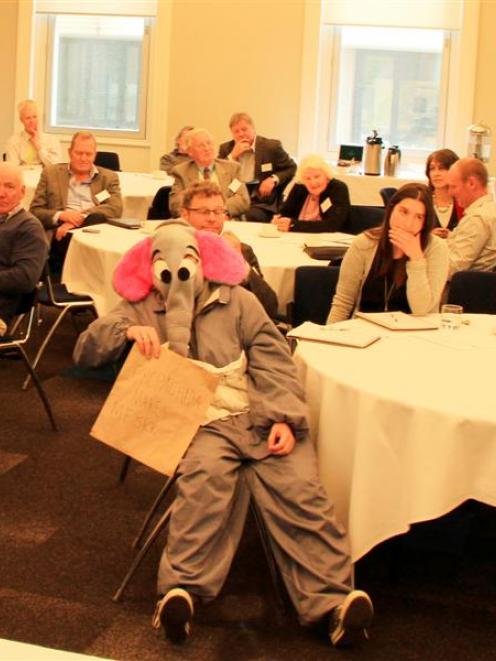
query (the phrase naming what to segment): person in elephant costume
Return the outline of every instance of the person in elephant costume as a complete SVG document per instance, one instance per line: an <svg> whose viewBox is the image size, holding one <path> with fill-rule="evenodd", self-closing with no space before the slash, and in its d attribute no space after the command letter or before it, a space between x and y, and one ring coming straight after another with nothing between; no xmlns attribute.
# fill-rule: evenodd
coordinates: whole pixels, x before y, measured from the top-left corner
<svg viewBox="0 0 496 661"><path fill-rule="evenodd" d="M124 256L114 273L114 286L124 300L109 314L94 321L80 337L73 353L77 364L96 367L119 358L131 340L150 361L159 356L162 342L178 353L235 374L236 396L205 424L200 427L178 467L177 493L174 501L167 541L158 570L158 598L153 625L163 628L167 638L176 643L184 641L190 634L195 605L213 599L222 588L242 533L250 498L255 499L269 534L272 550L289 595L303 625L324 622L333 646L347 646L366 639L374 608L366 592L352 589L352 572L346 533L334 517L333 509L318 478L316 454L308 433L307 410L297 372L286 343L254 295L240 286L246 269L242 256L215 234L196 230L182 220L165 221L152 236L139 243Z"/></svg>

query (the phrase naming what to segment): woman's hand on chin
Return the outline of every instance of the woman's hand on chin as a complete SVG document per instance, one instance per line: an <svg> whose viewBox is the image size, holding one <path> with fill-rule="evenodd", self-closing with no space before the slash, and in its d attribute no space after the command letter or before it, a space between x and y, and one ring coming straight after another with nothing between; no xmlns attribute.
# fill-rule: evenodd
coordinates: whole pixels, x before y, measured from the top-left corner
<svg viewBox="0 0 496 661"><path fill-rule="evenodd" d="M416 234L411 233L399 228L393 228L391 227L389 231L389 238L394 248L399 250L411 260L423 259L424 257L420 242L420 233Z"/></svg>

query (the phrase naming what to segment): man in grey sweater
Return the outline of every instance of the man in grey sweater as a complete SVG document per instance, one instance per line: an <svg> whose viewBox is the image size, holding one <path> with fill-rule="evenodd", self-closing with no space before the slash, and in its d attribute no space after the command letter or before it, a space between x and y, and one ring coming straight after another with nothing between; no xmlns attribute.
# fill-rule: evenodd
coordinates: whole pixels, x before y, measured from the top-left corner
<svg viewBox="0 0 496 661"><path fill-rule="evenodd" d="M23 295L34 289L40 277L47 257L48 247L45 233L40 222L22 207L21 202L24 196L25 189L20 168L10 163L0 163L0 336L4 335L9 324L15 315L19 303Z"/></svg>

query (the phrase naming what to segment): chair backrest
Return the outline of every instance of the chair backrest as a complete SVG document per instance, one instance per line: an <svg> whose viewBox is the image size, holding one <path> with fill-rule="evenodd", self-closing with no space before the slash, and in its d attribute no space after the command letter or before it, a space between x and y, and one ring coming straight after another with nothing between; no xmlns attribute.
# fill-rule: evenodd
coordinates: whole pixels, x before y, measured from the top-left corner
<svg viewBox="0 0 496 661"><path fill-rule="evenodd" d="M344 230L352 234L358 234L366 230L379 225L382 223L384 215L384 207L369 206L351 205L347 228Z"/></svg>
<svg viewBox="0 0 496 661"><path fill-rule="evenodd" d="M496 272L466 271L461 271L454 274L449 287L448 298L448 303L457 304L463 306L464 311L469 313L490 314L496 314Z"/></svg>
<svg viewBox="0 0 496 661"><path fill-rule="evenodd" d="M306 321L310 321L320 324L324 324L329 313L339 276L339 266L302 266L295 269L294 304L292 314L292 325L296 326Z"/></svg>
<svg viewBox="0 0 496 661"><path fill-rule="evenodd" d="M164 186L159 189L155 195L151 206L148 211L147 219L152 220L156 220L167 219L171 217L169 206L169 196L171 188L167 186Z"/></svg>
<svg viewBox="0 0 496 661"><path fill-rule="evenodd" d="M385 207L386 206L387 206L390 200L396 192L398 189L394 187L383 187L385 188L381 188L379 192L383 201Z"/></svg>
<svg viewBox="0 0 496 661"><path fill-rule="evenodd" d="M95 165L109 169L115 171L120 171L120 162L119 155L115 152L97 151L95 159Z"/></svg>

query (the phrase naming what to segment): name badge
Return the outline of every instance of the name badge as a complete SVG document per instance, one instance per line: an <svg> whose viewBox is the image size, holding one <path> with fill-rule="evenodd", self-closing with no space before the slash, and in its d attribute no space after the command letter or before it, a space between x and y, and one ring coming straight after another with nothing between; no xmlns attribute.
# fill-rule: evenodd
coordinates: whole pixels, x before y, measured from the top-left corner
<svg viewBox="0 0 496 661"><path fill-rule="evenodd" d="M100 203L101 203L110 198L110 195L108 191L106 190L104 190L96 194L95 195L95 199Z"/></svg>
<svg viewBox="0 0 496 661"><path fill-rule="evenodd" d="M272 163L262 163L261 166L261 172L272 172L273 168Z"/></svg>
<svg viewBox="0 0 496 661"><path fill-rule="evenodd" d="M242 184L243 183L236 178L234 179L233 179L228 188L232 193L236 193Z"/></svg>
<svg viewBox="0 0 496 661"><path fill-rule="evenodd" d="M326 198L320 205L320 206L322 213L325 213L332 205L332 203L329 198Z"/></svg>

